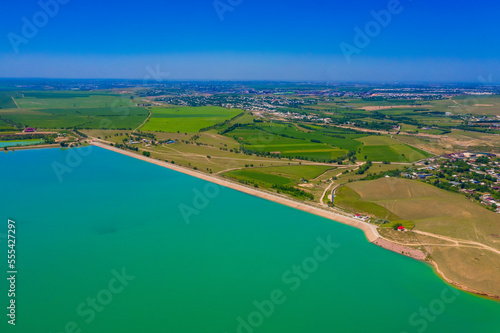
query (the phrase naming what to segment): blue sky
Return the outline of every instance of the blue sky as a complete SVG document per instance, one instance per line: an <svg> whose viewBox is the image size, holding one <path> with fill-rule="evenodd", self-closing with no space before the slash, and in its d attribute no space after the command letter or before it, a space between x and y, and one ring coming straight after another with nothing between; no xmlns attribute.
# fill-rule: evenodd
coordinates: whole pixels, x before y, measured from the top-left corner
<svg viewBox="0 0 500 333"><path fill-rule="evenodd" d="M500 78L499 3L493 0L461 1L399 0L353 0L349 1L323 0L187 0L183 1L153 0L134 1L126 0L59 0L58 11L46 16L38 0L3 1L0 5L0 77L82 77L143 78L148 75L148 68L160 68L171 79L270 80L374 81L462 81L475 82L479 76ZM384 15L384 24L376 23L373 12L391 13L389 21ZM35 32L23 29L27 20L28 25L39 22ZM356 43L355 26L366 35ZM52 9L57 0L40 0ZM346 58L340 45L354 51ZM366 32L366 25L374 29ZM219 13L213 4L218 3Z"/></svg>

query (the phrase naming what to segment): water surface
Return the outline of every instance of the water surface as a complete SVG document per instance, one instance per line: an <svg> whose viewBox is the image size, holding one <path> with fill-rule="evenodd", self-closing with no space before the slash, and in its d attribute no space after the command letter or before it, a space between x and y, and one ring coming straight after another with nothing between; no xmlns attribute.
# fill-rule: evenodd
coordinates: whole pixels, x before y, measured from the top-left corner
<svg viewBox="0 0 500 333"><path fill-rule="evenodd" d="M42 139L30 139L30 140L10 141L0 141L0 148L6 147L23 146L31 145L40 144L44 142Z"/></svg>
<svg viewBox="0 0 500 333"><path fill-rule="evenodd" d="M17 324L15 328L7 325L7 317L2 312L1 332L31 333L36 332L83 332L245 332L309 332L497 332L500 325L500 304L449 288L427 265L385 250L367 242L361 231L329 220L229 189L215 187L204 181L125 156L94 147L73 149L46 149L0 153L1 188L0 197L0 232L6 233L7 218L13 218L17 223L18 278L17 285ZM337 244L331 254L319 248L318 238L329 241ZM6 241L0 234L2 266L6 272ZM8 301L6 294L8 287L5 279L0 285L4 310ZM211 198L199 199L205 189ZM120 282L115 277L124 273L128 276ZM270 305L271 296L278 302Z"/></svg>

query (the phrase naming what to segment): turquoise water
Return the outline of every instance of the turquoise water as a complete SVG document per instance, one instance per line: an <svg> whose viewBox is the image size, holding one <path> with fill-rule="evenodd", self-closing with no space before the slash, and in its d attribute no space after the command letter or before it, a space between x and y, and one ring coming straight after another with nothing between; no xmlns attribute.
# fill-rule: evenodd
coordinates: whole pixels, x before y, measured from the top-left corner
<svg viewBox="0 0 500 333"><path fill-rule="evenodd" d="M500 325L500 303L453 290L440 280L427 265L382 249L367 242L361 231L312 215L228 189L209 186L204 181L99 148L80 148L70 150L48 149L0 153L1 188L0 197L0 233L6 233L7 218L16 220L18 274L16 284L16 327L8 326L6 313L8 284L5 279L0 285L2 297L0 332L191 332L195 333L214 332L293 332L498 332ZM0 234L2 266L6 272L6 239ZM211 198L195 201L198 191L207 190ZM322 247L329 237L334 246ZM120 282L115 275L127 275Z"/></svg>
<svg viewBox="0 0 500 333"><path fill-rule="evenodd" d="M0 148L6 147L21 146L31 145L43 143L43 140L41 139L34 139L30 140L12 141L0 141Z"/></svg>

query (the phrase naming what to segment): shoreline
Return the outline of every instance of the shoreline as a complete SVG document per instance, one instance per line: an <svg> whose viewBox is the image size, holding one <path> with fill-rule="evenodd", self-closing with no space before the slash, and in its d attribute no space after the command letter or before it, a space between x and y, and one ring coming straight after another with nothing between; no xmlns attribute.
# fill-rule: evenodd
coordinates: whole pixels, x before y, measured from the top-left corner
<svg viewBox="0 0 500 333"><path fill-rule="evenodd" d="M431 260L430 259L429 263L432 267L435 273L446 283L458 289L471 294L484 298L496 301L500 301L500 296L486 293L485 292L481 292L454 281L450 279L440 270L438 265L435 261Z"/></svg>
<svg viewBox="0 0 500 333"><path fill-rule="evenodd" d="M93 142L92 145L131 157L185 174L235 190L244 193L267 200L319 216L362 230L370 244L381 238L375 226L358 220L319 208L285 198L269 193L260 190L254 189L199 172L173 164L151 158L111 146L96 142Z"/></svg>

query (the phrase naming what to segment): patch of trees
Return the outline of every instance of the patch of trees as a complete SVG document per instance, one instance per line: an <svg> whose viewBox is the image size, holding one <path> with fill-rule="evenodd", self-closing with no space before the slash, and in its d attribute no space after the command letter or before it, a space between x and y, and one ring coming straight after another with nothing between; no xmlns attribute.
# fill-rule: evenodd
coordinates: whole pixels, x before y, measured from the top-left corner
<svg viewBox="0 0 500 333"><path fill-rule="evenodd" d="M88 136L84 133L79 131L78 129L74 128L73 131L80 136L84 138L88 138Z"/></svg>
<svg viewBox="0 0 500 333"><path fill-rule="evenodd" d="M372 163L369 159L366 163L357 170L356 174L360 174L361 175L365 173L372 165Z"/></svg>
<svg viewBox="0 0 500 333"><path fill-rule="evenodd" d="M313 194L312 194L300 189L298 189L292 186L288 186L282 185L272 184L272 188L277 190L278 193L284 193L289 194L295 197L302 198L306 198L312 200L314 200L314 198Z"/></svg>
<svg viewBox="0 0 500 333"><path fill-rule="evenodd" d="M223 122L215 124L215 125L200 129L199 132L203 132L220 127L227 125L231 122L245 114L246 113L242 112L241 113L230 119L226 120Z"/></svg>

